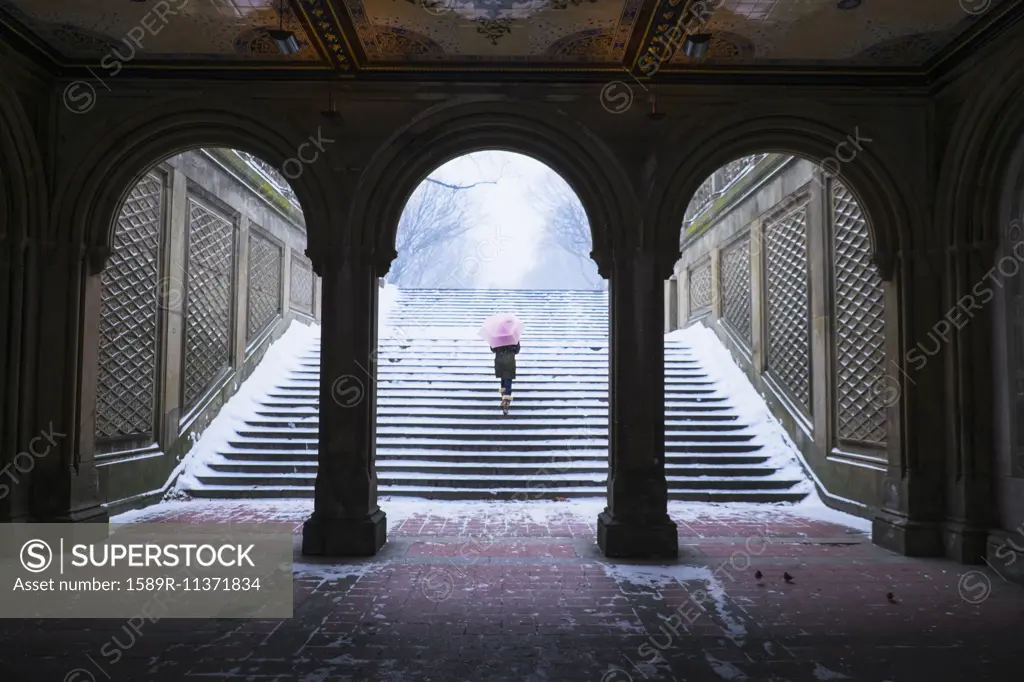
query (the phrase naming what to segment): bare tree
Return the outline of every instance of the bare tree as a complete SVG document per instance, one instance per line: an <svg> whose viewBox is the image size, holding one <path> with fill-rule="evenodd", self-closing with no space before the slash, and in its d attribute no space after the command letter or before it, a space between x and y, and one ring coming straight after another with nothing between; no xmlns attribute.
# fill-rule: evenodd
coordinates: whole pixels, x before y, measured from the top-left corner
<svg viewBox="0 0 1024 682"><path fill-rule="evenodd" d="M397 233L396 249L398 254L390 269L388 280L401 287L437 286L438 271L444 270L446 265L457 264L459 249L454 247L471 226L468 216L467 203L459 188L438 182L425 181L413 192L401 216Z"/></svg>
<svg viewBox="0 0 1024 682"><path fill-rule="evenodd" d="M584 259L589 259L592 246L592 236L586 212L572 188L559 177L556 181L545 183L533 192L539 206L547 212L547 237L553 244L570 253Z"/></svg>
<svg viewBox="0 0 1024 682"><path fill-rule="evenodd" d="M386 280L401 287L452 288L467 287L475 274L460 272L460 264L465 251L464 244L466 234L473 226L470 214L469 191L481 185L497 184L498 180L484 180L466 184L449 183L429 176L411 195L400 218L396 242L397 256L390 269Z"/></svg>
<svg viewBox="0 0 1024 682"><path fill-rule="evenodd" d="M541 246L541 256L531 278L538 282L563 282L557 287L551 284L544 285L550 288L564 288L571 283L571 288L602 289L605 285L590 257L592 246L592 234L586 213L576 194L564 180L558 178L543 183L532 192L540 209L546 213L546 228ZM570 263L575 263L578 268L577 272L569 272Z"/></svg>

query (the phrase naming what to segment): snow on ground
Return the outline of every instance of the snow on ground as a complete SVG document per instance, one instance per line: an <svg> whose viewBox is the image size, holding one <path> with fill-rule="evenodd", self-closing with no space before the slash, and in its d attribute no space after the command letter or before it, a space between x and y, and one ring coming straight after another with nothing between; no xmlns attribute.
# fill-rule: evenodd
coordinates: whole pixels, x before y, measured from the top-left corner
<svg viewBox="0 0 1024 682"><path fill-rule="evenodd" d="M395 284L386 283L380 290L378 296L378 320L382 322L388 319L397 306L397 300L399 293L399 289Z"/></svg>
<svg viewBox="0 0 1024 682"><path fill-rule="evenodd" d="M684 343L692 348L695 356L701 359L711 378L718 382L721 392L729 396L742 420L748 422L759 434L758 440L772 456L772 463L779 468L772 478L806 478L813 475L812 469L805 464L798 448L766 405L764 397L758 393L714 331L700 322L692 326L667 334L665 340ZM870 530L871 522L833 509L824 504L814 486L808 481L809 495L803 502L789 506L812 518L851 525L861 530ZM726 510L741 510L742 504L723 505Z"/></svg>
<svg viewBox="0 0 1024 682"><path fill-rule="evenodd" d="M217 451L224 449L240 422L252 414L262 396L281 383L296 358L316 343L319 337L319 327L293 323L282 337L269 348L263 361L202 434L170 477L177 477L176 490L200 487L197 475L209 471L206 464L219 458ZM779 470L775 477L806 478L805 468L800 464L798 450L713 331L701 324L666 335L666 340L684 343L692 348L722 392L730 396L741 419L750 423ZM392 526L415 514L432 513L455 519L471 519L498 510L510 520L548 523L554 518L579 517L591 519L604 508L604 499L571 499L567 501L436 501L414 498L385 498L381 500ZM836 522L861 530L870 530L870 522L826 507L808 481L809 497L802 503L773 505L738 503L727 504L670 502L670 511L682 520L715 517L763 517L768 507L778 506L813 519ZM408 329L393 330L382 324L396 304L399 288L389 284L382 288L380 294L381 339L387 333L401 333L408 338ZM474 329L423 327L434 338L476 338ZM275 501L263 504L278 505L284 515L311 507L309 500ZM147 509L118 517L118 522L126 522L145 515ZM196 505L205 503L197 501L186 504Z"/></svg>
<svg viewBox="0 0 1024 682"><path fill-rule="evenodd" d="M294 321L283 335L269 347L263 359L246 381L241 384L238 389L204 431L197 438L193 434L194 444L172 473L169 480L177 479L173 489L181 491L203 487L197 476L208 471L207 463L221 457L217 451L226 449L229 441L235 437L237 427L258 408L260 399L282 382L284 375L296 362L298 357L306 353L320 337L319 325L308 326Z"/></svg>

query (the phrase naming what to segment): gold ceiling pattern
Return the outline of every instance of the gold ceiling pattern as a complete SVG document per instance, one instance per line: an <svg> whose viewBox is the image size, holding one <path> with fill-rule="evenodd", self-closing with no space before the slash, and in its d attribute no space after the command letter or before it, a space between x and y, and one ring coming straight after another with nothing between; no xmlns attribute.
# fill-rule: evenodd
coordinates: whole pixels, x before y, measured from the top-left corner
<svg viewBox="0 0 1024 682"><path fill-rule="evenodd" d="M351 75L359 72L444 70L602 72L630 70L637 75L723 69L739 72L770 67L777 71L839 70L872 67L920 71L940 57L960 48L984 26L1017 14L1021 3L1007 0L799 0L354 0L0 0L0 37L13 34L30 42L60 65L89 66L113 52L127 65L174 68L184 62L208 68L332 68ZM685 56L678 47L684 35L701 31L713 35L707 54L698 60ZM282 55L266 32L282 25L295 33L300 49L296 54Z"/></svg>
<svg viewBox="0 0 1024 682"><path fill-rule="evenodd" d="M95 62L113 51L121 62L183 60L237 61L318 62L321 58L297 14L286 4L282 22L279 0L154 0L144 2L130 2L126 0L0 0L0 9L59 55L71 62ZM297 54L282 56L265 33L282 26L293 31L301 48Z"/></svg>

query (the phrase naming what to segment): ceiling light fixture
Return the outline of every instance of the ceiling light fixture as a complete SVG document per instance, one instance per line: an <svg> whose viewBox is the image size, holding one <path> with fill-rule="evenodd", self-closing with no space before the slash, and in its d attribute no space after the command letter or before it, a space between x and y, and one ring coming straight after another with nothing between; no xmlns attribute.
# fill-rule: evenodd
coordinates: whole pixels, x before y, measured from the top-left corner
<svg viewBox="0 0 1024 682"><path fill-rule="evenodd" d="M283 21L285 0L281 0L279 15L280 24L278 29L268 29L267 34L276 44L279 52L285 55L290 55L299 52L300 47L294 32L283 28Z"/></svg>
<svg viewBox="0 0 1024 682"><path fill-rule="evenodd" d="M698 59L706 55L709 47L710 40L712 36L708 33L688 35L683 44L683 51L686 56L691 58Z"/></svg>
<svg viewBox="0 0 1024 682"><path fill-rule="evenodd" d="M862 0L838 0L837 5L839 9L844 10L848 10L853 9L858 7L862 4Z"/></svg>

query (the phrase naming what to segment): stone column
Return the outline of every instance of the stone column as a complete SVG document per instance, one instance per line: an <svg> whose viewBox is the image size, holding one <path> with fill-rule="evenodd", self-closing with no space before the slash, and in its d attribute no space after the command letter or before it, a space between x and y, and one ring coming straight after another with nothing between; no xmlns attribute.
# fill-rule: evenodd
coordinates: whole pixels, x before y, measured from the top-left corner
<svg viewBox="0 0 1024 682"><path fill-rule="evenodd" d="M831 302L828 292L833 290L830 246L832 231L827 190L827 183L820 183L812 189L807 209L807 260L811 324L810 328L811 398L811 422L814 442L822 454L829 453L834 443L831 422L834 374L831 314Z"/></svg>
<svg viewBox="0 0 1024 682"><path fill-rule="evenodd" d="M658 253L635 249L612 252L611 257L609 398L610 408L608 503L598 519L597 536L599 545L605 556L616 558L678 557L677 529L667 514L667 487L664 462L665 442L663 299L665 278L672 268Z"/></svg>
<svg viewBox="0 0 1024 682"><path fill-rule="evenodd" d="M178 438L180 422L183 411L182 378L184 370L185 294L187 279L187 235L189 227L187 188L187 178L180 170L174 169L171 174L169 209L169 216L160 283L158 290L158 302L164 322L162 334L163 378L159 402L161 418L159 442L164 452L168 451Z"/></svg>
<svg viewBox="0 0 1024 682"><path fill-rule="evenodd" d="M887 368L876 393L888 408L888 467L883 484L883 502L873 521L872 541L881 546L907 556L939 556L943 554L940 526L944 502L943 477L948 431L935 427L944 423L945 371L941 355L928 356L921 348L931 350L935 345L930 336L936 323L944 314L941 297L935 294L942 289L943 253L920 250L893 255L892 269L893 279L885 283L886 345Z"/></svg>
<svg viewBox="0 0 1024 682"><path fill-rule="evenodd" d="M26 365L21 346L23 311L22 307L24 246L21 235L0 234L0 471L14 468L14 457L22 450L18 428L21 402L20 391L22 384L21 377ZM0 522L8 522L28 510L16 503L18 490L11 478L5 474L0 474Z"/></svg>
<svg viewBox="0 0 1024 682"><path fill-rule="evenodd" d="M46 312L37 317L33 328L29 331L38 347L38 361L34 378L34 423L32 436L48 436L49 446L45 456L36 457L32 479L32 514L37 520L53 522L106 521L107 514L101 503L97 470L94 459L92 434L84 432L82 425L93 423L96 397L93 367L82 367L87 357L95 358L95 338L89 338L99 315L98 279L108 254L89 254L88 264L83 245L67 242L43 244L36 242L30 248L38 310Z"/></svg>
<svg viewBox="0 0 1024 682"><path fill-rule="evenodd" d="M386 516L377 503L377 478L375 470L376 383L378 268L369 255L352 248L345 248L313 262L322 280L321 366L320 372L318 469L316 478L314 511L303 527L303 554L330 556L373 556L386 542Z"/></svg>
<svg viewBox="0 0 1024 682"><path fill-rule="evenodd" d="M244 215L240 215L236 230L234 289L234 297L231 305L234 310L234 328L233 333L234 345L232 355L232 366L241 371L244 366L248 341L248 301L249 297L250 219Z"/></svg>
<svg viewBox="0 0 1024 682"><path fill-rule="evenodd" d="M938 330L951 340L949 351L955 390L946 393L951 456L947 465L946 511L943 537L946 555L965 563L980 563L985 555L989 529L995 525L994 455L995 445L993 434L996 426L993 381L994 345L992 341L995 305L983 305L982 286L992 290L1018 275L1021 265L1016 255L1007 254L1000 259L995 258L995 244L957 247L951 254L950 306Z"/></svg>
<svg viewBox="0 0 1024 682"><path fill-rule="evenodd" d="M754 372L758 375L763 375L767 364L765 355L767 335L766 313L767 309L764 273L764 260L762 256L764 232L762 223L760 219L755 219L750 226L749 250L750 262L751 328L751 355Z"/></svg>
<svg viewBox="0 0 1024 682"><path fill-rule="evenodd" d="M709 250L711 273L711 311L709 321L709 325L719 323L723 316L722 300L723 292L723 284L721 276L721 247L715 246Z"/></svg>

